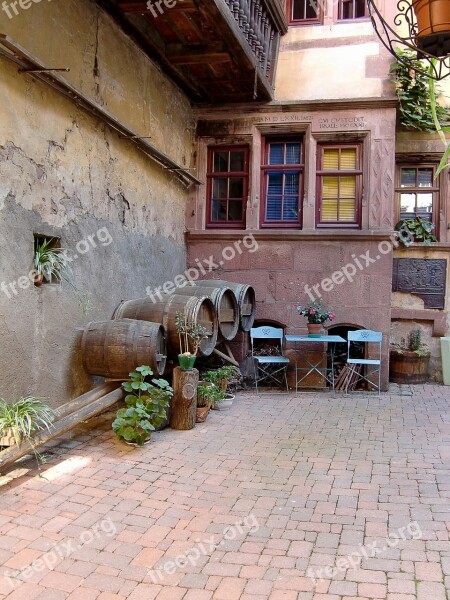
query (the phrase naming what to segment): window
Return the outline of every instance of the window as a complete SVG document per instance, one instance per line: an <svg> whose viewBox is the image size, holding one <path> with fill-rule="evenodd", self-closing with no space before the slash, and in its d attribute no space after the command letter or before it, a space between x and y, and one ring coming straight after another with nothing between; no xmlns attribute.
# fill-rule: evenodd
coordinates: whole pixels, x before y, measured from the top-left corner
<svg viewBox="0 0 450 600"><path fill-rule="evenodd" d="M359 227L361 210L362 192L361 145L318 145L318 160L317 183L318 194L317 213L317 227Z"/></svg>
<svg viewBox="0 0 450 600"><path fill-rule="evenodd" d="M262 193L263 201L261 207L262 212L261 223L263 227L298 227L301 223L301 209L300 200L303 183L303 144L301 138L286 138L280 139L266 138L263 151L262 180Z"/></svg>
<svg viewBox="0 0 450 600"><path fill-rule="evenodd" d="M426 166L401 166L399 170L399 187L396 189L399 196L399 219L409 219L418 216L433 222L437 212L436 207L439 192L438 182L434 179L435 167L431 165Z"/></svg>
<svg viewBox="0 0 450 600"><path fill-rule="evenodd" d="M289 24L298 24L319 23L322 19L322 11L320 10L323 0L287 0L288 16L288 20Z"/></svg>
<svg viewBox="0 0 450 600"><path fill-rule="evenodd" d="M366 0L339 0L338 7L338 20L348 20L361 18L368 17L368 12Z"/></svg>
<svg viewBox="0 0 450 600"><path fill-rule="evenodd" d="M230 146L232 147L214 147L208 149L208 162L207 185L208 208L207 227L234 228L245 228L245 211L248 189L248 160L249 156L248 147Z"/></svg>

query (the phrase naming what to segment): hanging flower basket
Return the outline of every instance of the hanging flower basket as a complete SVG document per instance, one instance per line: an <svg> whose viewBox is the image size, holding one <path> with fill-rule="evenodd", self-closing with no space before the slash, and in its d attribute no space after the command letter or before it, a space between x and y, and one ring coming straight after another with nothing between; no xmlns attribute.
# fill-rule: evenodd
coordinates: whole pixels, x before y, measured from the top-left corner
<svg viewBox="0 0 450 600"><path fill-rule="evenodd" d="M418 48L434 56L442 56L450 52L450 2L447 0L413 0L412 4L417 21L417 26L418 30L416 43Z"/></svg>

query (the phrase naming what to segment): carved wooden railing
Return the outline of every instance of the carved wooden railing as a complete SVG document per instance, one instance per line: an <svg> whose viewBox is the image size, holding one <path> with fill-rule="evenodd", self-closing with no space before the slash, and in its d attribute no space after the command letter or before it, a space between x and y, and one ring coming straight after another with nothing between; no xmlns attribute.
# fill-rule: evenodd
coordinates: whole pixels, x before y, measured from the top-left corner
<svg viewBox="0 0 450 600"><path fill-rule="evenodd" d="M274 67L277 60L280 35L284 34L287 30L284 14L283 4L278 0L225 0L234 18L246 39L250 48L255 55L260 71L268 80L271 85L273 84Z"/></svg>

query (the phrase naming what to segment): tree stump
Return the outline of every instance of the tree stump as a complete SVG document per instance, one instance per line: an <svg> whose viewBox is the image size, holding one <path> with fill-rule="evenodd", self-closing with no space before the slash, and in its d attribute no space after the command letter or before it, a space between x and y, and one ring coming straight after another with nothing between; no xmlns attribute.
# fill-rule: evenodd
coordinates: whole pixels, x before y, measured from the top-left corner
<svg viewBox="0 0 450 600"><path fill-rule="evenodd" d="M188 430L194 428L196 420L197 394L197 386L199 379L199 371L195 369L188 371L181 370L180 367L176 367L173 372L173 388L174 392L172 400L170 424L171 428L179 430Z"/></svg>

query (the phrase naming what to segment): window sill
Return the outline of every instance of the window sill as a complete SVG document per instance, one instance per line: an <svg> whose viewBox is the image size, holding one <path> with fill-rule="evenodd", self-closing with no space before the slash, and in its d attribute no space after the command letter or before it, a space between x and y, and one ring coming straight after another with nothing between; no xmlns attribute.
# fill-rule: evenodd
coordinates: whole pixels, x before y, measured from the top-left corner
<svg viewBox="0 0 450 600"><path fill-rule="evenodd" d="M239 230L224 229L220 230L197 230L187 232L186 237L188 241L224 241L240 239L251 234L257 240L278 241L305 241L328 240L356 240L379 241L389 239L393 232L392 230L352 230L334 229L312 230L288 229L277 229Z"/></svg>

